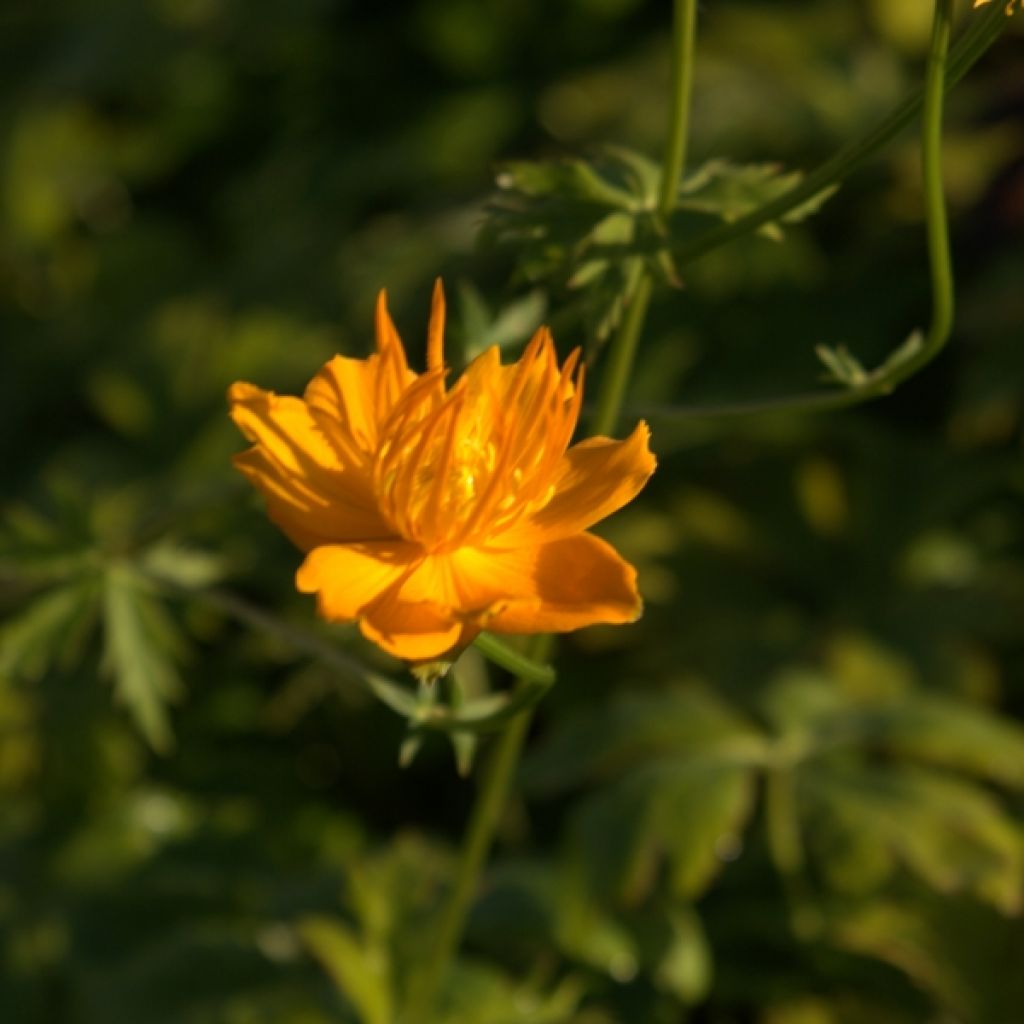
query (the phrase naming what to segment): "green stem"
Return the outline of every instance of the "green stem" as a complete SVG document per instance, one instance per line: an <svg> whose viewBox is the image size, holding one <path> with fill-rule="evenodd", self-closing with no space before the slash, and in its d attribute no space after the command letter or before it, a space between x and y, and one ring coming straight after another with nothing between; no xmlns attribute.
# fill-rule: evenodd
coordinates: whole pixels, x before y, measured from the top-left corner
<svg viewBox="0 0 1024 1024"><path fill-rule="evenodd" d="M511 718L499 736L468 827L453 888L446 905L441 925L410 1007L411 1024L429 1021L442 985L462 935L469 907L511 784L532 715L530 707ZM696 0L676 0L672 41L672 119L661 182L659 211L666 216L671 210L685 158L692 73ZM610 356L610 363L603 380L593 427L596 433L612 433L620 410L649 303L653 281L645 270L636 286L633 297ZM538 637L529 655L531 661L544 662L550 649L551 637ZM521 678L517 691L536 689L536 684Z"/></svg>
<svg viewBox="0 0 1024 1024"><path fill-rule="evenodd" d="M551 666L537 662L499 640L492 634L484 632L479 634L474 642L474 646L489 660L512 673L524 681L550 686L555 682L556 674Z"/></svg>
<svg viewBox="0 0 1024 1024"><path fill-rule="evenodd" d="M925 89L918 89L864 135L845 146L806 176L790 190L733 222L721 224L671 247L673 261L678 268L734 240L753 233L766 224L780 219L824 190L841 182L865 164L908 125L920 112L925 103ZM947 88L957 83L989 48L1005 29L1006 19L998 4L973 19L970 25L953 48L946 63L945 82ZM637 255L637 249L610 245L592 247L591 254L611 259L621 255ZM651 252L661 247L652 241Z"/></svg>
<svg viewBox="0 0 1024 1024"><path fill-rule="evenodd" d="M313 632L285 621L231 592L214 587L187 587L162 575L137 568L148 579L168 593L199 601L251 628L275 637L321 662L336 672L340 679L366 688L391 709L420 728L445 733L479 733L496 731L511 719L539 702L555 680L555 670L505 645L492 636L482 634L475 644L488 658L516 675L521 683L509 694L498 694L472 702L460 710L437 704L427 707L420 704L407 686L372 669Z"/></svg>
<svg viewBox="0 0 1024 1024"><path fill-rule="evenodd" d="M680 179L686 162L694 64L693 58L696 36L696 0L675 0L671 48L672 56L671 103L668 140L666 146L659 192L658 212L666 217L673 209Z"/></svg>
<svg viewBox="0 0 1024 1024"><path fill-rule="evenodd" d="M425 1024L431 1020L438 996L462 936L471 902L507 798L532 716L528 708L512 718L497 739L474 807L460 853L454 885L448 897L438 931L427 954L426 965L413 992L408 1009L408 1024ZM531 660L542 661L548 657L552 643L551 636L539 636L534 639L530 653Z"/></svg>
<svg viewBox="0 0 1024 1024"><path fill-rule="evenodd" d="M627 383L631 375L636 352L649 305L653 284L650 273L644 269L635 289L617 333L609 350L608 361L604 369L595 410L590 422L591 433L598 435L613 435L625 394Z"/></svg>
<svg viewBox="0 0 1024 1024"><path fill-rule="evenodd" d="M229 591L214 587L194 587L186 586L161 574L136 566L136 571L168 593L195 600L214 608L250 628L282 640L294 648L320 660L324 664L337 672L339 678L365 687L384 703L406 718L413 717L418 713L415 698L406 687L394 680L369 668L356 658L338 649L337 645L326 640L311 631L282 620L258 606Z"/></svg>
<svg viewBox="0 0 1024 1024"><path fill-rule="evenodd" d="M672 93L669 132L663 161L657 210L661 217L669 217L674 206L679 182L684 168L689 131L695 45L697 0L675 0L671 48L672 60ZM595 410L590 424L592 433L600 435L614 433L642 333L653 289L653 279L646 267L640 274L621 324L611 346L602 377Z"/></svg>
<svg viewBox="0 0 1024 1024"><path fill-rule="evenodd" d="M942 169L945 72L953 12L953 0L937 0L935 10L926 76L921 141L921 158L928 254L932 291L932 318L927 337L917 356L903 364L888 382L892 387L930 361L944 346L952 329L954 310L954 287Z"/></svg>
<svg viewBox="0 0 1024 1024"><path fill-rule="evenodd" d="M931 320L926 335L915 333L879 367L843 389L806 393L752 402L669 410L650 410L645 412L650 418L675 419L696 416L751 414L780 409L826 410L844 407L885 395L928 363L944 348L952 329L954 308L954 288L942 170L943 112L953 0L937 0L925 76L921 133L921 160L928 261L932 298ZM987 45L996 34L990 31L981 33ZM756 212L760 217L775 204ZM981 28L991 28L991 21Z"/></svg>

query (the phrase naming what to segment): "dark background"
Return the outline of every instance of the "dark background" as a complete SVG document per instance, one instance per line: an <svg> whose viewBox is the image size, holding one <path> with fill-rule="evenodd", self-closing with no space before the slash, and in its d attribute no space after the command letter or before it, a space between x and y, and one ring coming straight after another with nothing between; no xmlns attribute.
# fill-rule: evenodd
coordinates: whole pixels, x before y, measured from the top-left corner
<svg viewBox="0 0 1024 1024"><path fill-rule="evenodd" d="M426 945L473 791L439 737L400 769L401 719L302 649L311 633L400 678L402 672L346 629L322 629L290 583L298 558L228 463L242 442L225 416L224 390L237 378L294 393L333 352L368 352L375 292L384 286L414 361L421 357L430 286L440 273L449 291L452 338L470 347L498 338L513 348L542 320L554 321L561 350L581 343L602 368L587 322L559 312L573 298L560 281L523 281L509 252L475 243L499 160L577 155L614 142L660 157L667 114L669 5L633 0L424 0L418 3L71 0L6 5L0 15L0 461L5 515L0 562L0 1015L12 1024L385 1023ZM918 1021L1017 1024L1024 1018L1022 979L1024 620L1024 388L1024 83L1017 21L949 99L946 167L958 285L958 324L947 352L889 399L831 415L668 419L657 410L800 392L819 383L815 344L846 345L873 366L929 316L915 136L908 131L783 242L742 240L685 269L683 290L659 292L648 320L624 424L648 413L660 469L646 492L603 531L639 567L648 610L637 627L587 630L559 645L559 684L544 702L444 1018L456 1022L857 1024ZM701 11L690 165L718 157L810 169L889 110L919 79L931 5L715 1ZM462 669L471 680L485 671L471 653Z"/></svg>

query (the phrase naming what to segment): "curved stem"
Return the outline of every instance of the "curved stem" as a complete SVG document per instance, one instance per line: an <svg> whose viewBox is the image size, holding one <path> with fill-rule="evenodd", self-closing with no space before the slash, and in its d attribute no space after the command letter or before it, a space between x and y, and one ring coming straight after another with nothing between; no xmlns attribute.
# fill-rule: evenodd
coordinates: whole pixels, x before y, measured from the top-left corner
<svg viewBox="0 0 1024 1024"><path fill-rule="evenodd" d="M753 233L766 224L780 219L826 189L839 183L865 164L911 122L921 111L925 101L925 89L918 89L861 137L848 144L811 172L789 191L732 222L720 224L688 240L682 240L671 247L672 258L677 267L693 261L739 238ZM945 70L946 87L957 84L1006 28L1006 19L997 5L973 19L950 53ZM612 259L622 255L638 255L638 248L608 245L591 247L592 256ZM657 242L651 241L651 253L662 247Z"/></svg>
<svg viewBox="0 0 1024 1024"><path fill-rule="evenodd" d="M538 662L502 642L492 634L484 632L478 635L473 644L484 656L494 663L514 674L524 681L541 684L546 688L555 682L556 674L552 666Z"/></svg>
<svg viewBox="0 0 1024 1024"><path fill-rule="evenodd" d="M879 367L843 388L744 403L677 409L645 411L652 418L752 414L778 409L822 410L840 408L885 395L932 360L945 346L952 329L954 308L954 288L942 170L943 111L953 0L937 0L925 77L921 134L921 158L928 260L932 297L931 321L924 337L916 332Z"/></svg>
<svg viewBox="0 0 1024 1024"><path fill-rule="evenodd" d="M667 217L674 207L679 181L684 168L689 130L689 116L692 88L696 26L697 0L675 0L671 49L672 57L672 86L671 119L662 170L657 211L662 218ZM591 420L592 433L600 435L614 433L645 321L653 289L653 278L646 267L641 273L630 300L629 305L609 352L608 362L603 372L595 411Z"/></svg>
<svg viewBox="0 0 1024 1024"><path fill-rule="evenodd" d="M921 138L921 156L928 252L932 291L932 319L926 339L917 355L899 368L899 372L891 376L889 384L893 386L930 361L943 347L952 329L954 309L954 287L942 169L945 66L951 29L953 0L937 0L935 10L926 76Z"/></svg>

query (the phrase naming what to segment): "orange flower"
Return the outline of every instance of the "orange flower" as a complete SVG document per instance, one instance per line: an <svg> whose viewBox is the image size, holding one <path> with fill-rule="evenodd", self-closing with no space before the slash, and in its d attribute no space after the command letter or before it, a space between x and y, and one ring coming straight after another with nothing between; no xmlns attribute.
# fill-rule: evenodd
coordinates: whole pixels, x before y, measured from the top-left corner
<svg viewBox="0 0 1024 1024"><path fill-rule="evenodd" d="M365 360L336 356L310 381L303 398L276 395L240 381L228 391L232 418L253 446L235 457L235 465L265 496L269 516L307 555L295 578L299 591L318 594L318 612L329 621L357 622L364 636L398 657L413 661L440 658L471 642L481 629L507 633L561 632L595 624L635 621L641 610L634 569L587 528L629 502L655 469L646 425L641 423L625 442L597 436L567 449L580 411L583 372L576 349L560 370L549 330L539 329L516 364L502 366L496 346L481 354L450 389L446 389L443 356L444 298L439 281L435 287L428 330L427 371L420 376L411 370L381 291L376 310L376 353Z"/></svg>

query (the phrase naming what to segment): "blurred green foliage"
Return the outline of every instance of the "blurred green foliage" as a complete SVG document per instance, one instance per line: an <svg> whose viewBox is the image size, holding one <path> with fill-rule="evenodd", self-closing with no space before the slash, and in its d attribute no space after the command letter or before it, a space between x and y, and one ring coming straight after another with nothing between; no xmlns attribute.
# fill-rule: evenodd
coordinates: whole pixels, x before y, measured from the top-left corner
<svg viewBox="0 0 1024 1024"><path fill-rule="evenodd" d="M303 1024L392 1021L429 942L473 791L441 738L416 732L416 760L400 769L405 723L423 696L350 630L323 628L290 584L297 558L229 468L240 441L225 417L223 391L235 378L295 391L333 351L367 352L375 290L388 286L399 325L422 323L432 277L444 274L453 303L452 350L466 360L492 343L514 349L543 318L564 350L582 342L593 360L628 287L630 266L589 264L580 237L630 241L654 172L621 147L659 157L667 105L667 10L639 0L423 0L398 4L209 0L47 0L0 13L0 329L4 515L0 559L0 1019L11 1024ZM818 383L815 344L844 344L872 366L928 315L914 138L903 138L786 236L734 243L680 270L664 265L631 392L631 415L649 415L660 468L649 490L605 531L639 568L648 611L635 628L590 630L560 643L558 669L444 1004L449 1024L667 1024L681 1020L775 1024L1018 1024L1024 1017L1024 728L1024 386L1024 212L1020 27L1017 23L950 99L947 159L960 311L952 346L932 368L881 403L835 415L725 420L679 413L721 401L788 394ZM740 212L779 185L766 168L808 169L891 107L916 81L931 4L744 1L702 10L685 231ZM578 203L558 206L575 234L536 236L553 167L583 183ZM458 696L486 700L499 680L472 657L459 667ZM488 231L516 247L474 243L487 215Z"/></svg>

